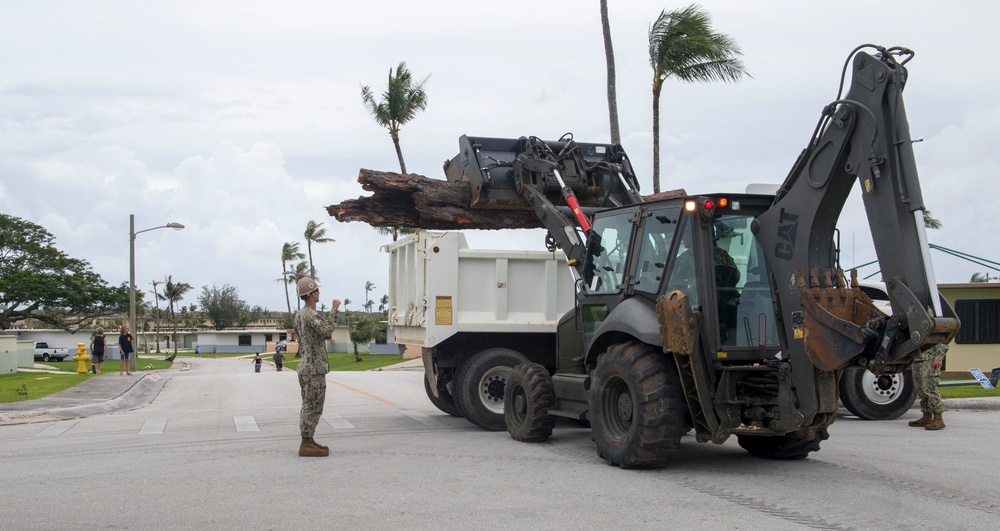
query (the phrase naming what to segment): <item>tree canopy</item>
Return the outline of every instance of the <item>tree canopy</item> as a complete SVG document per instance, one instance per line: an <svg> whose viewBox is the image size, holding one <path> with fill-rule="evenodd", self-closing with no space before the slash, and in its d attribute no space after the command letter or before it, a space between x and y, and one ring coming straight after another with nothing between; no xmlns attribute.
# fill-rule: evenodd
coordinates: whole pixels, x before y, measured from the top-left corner
<svg viewBox="0 0 1000 531"><path fill-rule="evenodd" d="M239 290L235 287L227 284L220 287L214 284L210 289L207 285L202 287L202 291L197 302L212 322L214 329L219 330L235 326L239 319L239 313L247 304L239 297Z"/></svg>
<svg viewBox="0 0 1000 531"><path fill-rule="evenodd" d="M29 318L44 322L58 328L70 330L89 323L95 318L127 312L129 303L128 284L124 282L118 286L109 286L91 267L87 261L70 257L55 247L55 238L45 228L20 218L0 213L0 329L9 328L16 321Z"/></svg>

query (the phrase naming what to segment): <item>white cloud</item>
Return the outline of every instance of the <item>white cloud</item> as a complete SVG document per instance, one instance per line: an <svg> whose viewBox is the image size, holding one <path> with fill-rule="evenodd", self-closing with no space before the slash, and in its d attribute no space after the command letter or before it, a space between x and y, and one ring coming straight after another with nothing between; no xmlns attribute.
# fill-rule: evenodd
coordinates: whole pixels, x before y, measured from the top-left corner
<svg viewBox="0 0 1000 531"><path fill-rule="evenodd" d="M365 280L385 289L387 264L378 247L387 240L365 225L336 223L323 207L364 193L355 181L359 167L388 170L399 167L388 134L368 118L359 96L362 83L381 90L389 68L405 60L418 78L428 75L429 107L402 130L402 148L409 170L441 178L441 163L455 154L459 135L556 137L570 130L579 140L608 141L604 57L597 6L569 0L510 0L499 10L495 4L456 1L334 3L317 1L276 3L259 1L180 2L136 5L129 2L14 4L0 21L0 50L6 66L0 73L0 210L46 226L69 255L87 259L104 278L116 284L128 279L128 216L135 213L138 231L177 220L187 227L181 232L156 230L137 237L137 281L142 288L167 274L196 286L230 283L252 304L283 308L279 255L283 242L300 241L307 221L323 221L336 242L312 250L327 295L363 301ZM689 192L743 189L748 182L781 182L808 138L823 106L834 98L844 57L856 44L871 42L915 48L906 95L913 136L926 138L915 147L927 204L946 227L930 234L931 241L1000 261L993 223L1000 109L991 94L999 75L970 50L990 49L997 39L991 25L999 8L983 3L972 17L963 9L942 10L929 0L905 3L846 1L834 5L778 0L751 3L716 0L704 3L718 28L740 41L753 79L736 84L691 85L669 82L662 95L662 188L685 187ZM646 38L649 24L665 6L661 2L638 0L611 5L622 135L644 191L651 190L651 93ZM541 247L541 231L470 232L470 246L492 248ZM843 222L845 253L860 262L871 253L856 197ZM934 254L940 279L966 281L977 266Z"/></svg>

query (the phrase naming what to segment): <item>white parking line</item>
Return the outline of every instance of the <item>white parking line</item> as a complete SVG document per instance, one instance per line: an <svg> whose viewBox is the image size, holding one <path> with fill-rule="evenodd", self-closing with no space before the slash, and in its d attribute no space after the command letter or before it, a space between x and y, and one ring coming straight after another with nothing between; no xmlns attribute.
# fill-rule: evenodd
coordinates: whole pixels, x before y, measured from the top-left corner
<svg viewBox="0 0 1000 531"><path fill-rule="evenodd" d="M444 426L444 424L435 418L415 410L400 410L399 412L429 427L437 427Z"/></svg>
<svg viewBox="0 0 1000 531"><path fill-rule="evenodd" d="M164 418L160 418L158 419L155 418L151 419L146 419L138 433L140 435L158 435L163 434L168 419Z"/></svg>
<svg viewBox="0 0 1000 531"><path fill-rule="evenodd" d="M259 432L260 430L254 416L234 416L233 418L235 426L237 432Z"/></svg>
<svg viewBox="0 0 1000 531"><path fill-rule="evenodd" d="M346 420L340 415L336 413L329 413L322 415L322 419L335 429L352 429L357 428L353 424Z"/></svg>
<svg viewBox="0 0 1000 531"><path fill-rule="evenodd" d="M45 437L58 436L62 434L79 422L79 419L74 420L58 421L47 427L35 435Z"/></svg>

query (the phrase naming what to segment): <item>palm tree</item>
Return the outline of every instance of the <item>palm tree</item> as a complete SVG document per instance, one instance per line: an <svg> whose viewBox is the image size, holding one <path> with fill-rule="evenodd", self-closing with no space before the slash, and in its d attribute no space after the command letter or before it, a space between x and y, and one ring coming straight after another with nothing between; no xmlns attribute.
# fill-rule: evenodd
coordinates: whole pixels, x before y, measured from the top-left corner
<svg viewBox="0 0 1000 531"><path fill-rule="evenodd" d="M392 236L392 241L395 243L400 235L412 234L416 233L420 229L394 226L392 227L375 227L378 233L385 236Z"/></svg>
<svg viewBox="0 0 1000 531"><path fill-rule="evenodd" d="M298 242L285 242L282 247L281 258L283 271L281 280L285 286L286 302L288 309L288 316L292 315L288 290L288 285L294 283L295 279L290 276L290 272L287 267L289 262L305 258L305 254L300 252Z"/></svg>
<svg viewBox="0 0 1000 531"><path fill-rule="evenodd" d="M668 12L664 10L649 30L649 45L650 63L653 69L653 193L660 193L659 164L659 105L661 89L668 78L673 77L684 82L737 81L747 74L741 60L736 58L742 54L737 43L726 34L712 32L710 15L695 3L685 8Z"/></svg>
<svg viewBox="0 0 1000 531"><path fill-rule="evenodd" d="M366 281L365 288L366 301L364 306L369 313L371 312L372 301L369 298L369 293L375 289L376 287L372 281Z"/></svg>
<svg viewBox="0 0 1000 531"><path fill-rule="evenodd" d="M988 272L986 273L981 273L977 272L972 275L969 281L971 283L988 283L991 279L995 279L998 277L991 277Z"/></svg>
<svg viewBox="0 0 1000 531"><path fill-rule="evenodd" d="M166 359L172 362L175 358L177 354L177 332L176 315L174 310L175 304L179 304L185 294L194 288L188 283L174 283L172 279L172 275L168 275L164 283L164 289L163 293L159 295L160 300L168 301L169 305L173 330L174 354Z"/></svg>
<svg viewBox="0 0 1000 531"><path fill-rule="evenodd" d="M926 228L933 229L940 229L943 225L940 221L932 217L932 212L928 209L923 209L923 217L924 223Z"/></svg>
<svg viewBox="0 0 1000 531"><path fill-rule="evenodd" d="M388 295L383 295L380 300L380 302L379 311L384 313L387 309L389 301Z"/></svg>
<svg viewBox="0 0 1000 531"><path fill-rule="evenodd" d="M621 144L616 95L616 78L614 54L611 35L607 4L607 0L600 0L600 9L606 59L607 77L607 93L609 113L611 144Z"/></svg>
<svg viewBox="0 0 1000 531"><path fill-rule="evenodd" d="M154 302L156 307L155 322L156 349L156 353L159 354L160 352L159 334L160 324L160 311L158 307L158 301L160 297L156 289L158 285L162 283L154 280L153 279L152 283L154 291Z"/></svg>
<svg viewBox="0 0 1000 531"><path fill-rule="evenodd" d="M416 114L426 108L428 101L424 86L430 76L414 85L411 72L407 68L405 62L400 62L395 72L390 68L386 91L381 94L381 101L377 102L369 86L362 86L361 93L364 105L376 123L387 128L394 144L400 167L401 173L407 173L399 141L399 131L402 126L414 118Z"/></svg>
<svg viewBox="0 0 1000 531"><path fill-rule="evenodd" d="M295 275L291 278L291 282L296 283L300 279L304 277L309 276L309 271L310 267L308 262L303 260L295 264L293 274ZM297 310L301 310L301 298L297 296Z"/></svg>
<svg viewBox="0 0 1000 531"><path fill-rule="evenodd" d="M312 258L311 245L314 242L318 244L331 242L335 242L334 239L326 237L326 229L322 227L323 223L317 223L312 219L307 224L304 234L307 244L310 275L313 279L318 281Z"/></svg>

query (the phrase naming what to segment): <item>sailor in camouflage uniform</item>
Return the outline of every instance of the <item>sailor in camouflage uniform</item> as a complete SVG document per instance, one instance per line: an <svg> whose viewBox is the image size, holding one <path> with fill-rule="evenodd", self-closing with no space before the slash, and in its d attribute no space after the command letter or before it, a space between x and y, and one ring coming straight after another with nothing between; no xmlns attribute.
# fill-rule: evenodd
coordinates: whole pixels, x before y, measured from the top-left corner
<svg viewBox="0 0 1000 531"><path fill-rule="evenodd" d="M332 300L330 313L325 317L318 314L316 308L319 298L319 287L312 278L304 277L297 282L297 294L306 303L304 307L296 313L294 321L295 330L298 335L300 360L296 369L301 389L302 405L300 416L300 428L302 439L299 451L299 456L329 456L328 446L317 444L313 439L316 427L323 411L326 392L326 375L330 370L325 341L330 338L336 326L337 312L341 302L336 299Z"/></svg>
<svg viewBox="0 0 1000 531"><path fill-rule="evenodd" d="M922 418L909 422L908 425L914 427L923 427L927 430L939 430L945 427L943 419L943 405L939 391L940 374L944 358L948 349L948 345L938 344L920 354L912 365L912 373L917 391L921 398L920 407L923 414Z"/></svg>

